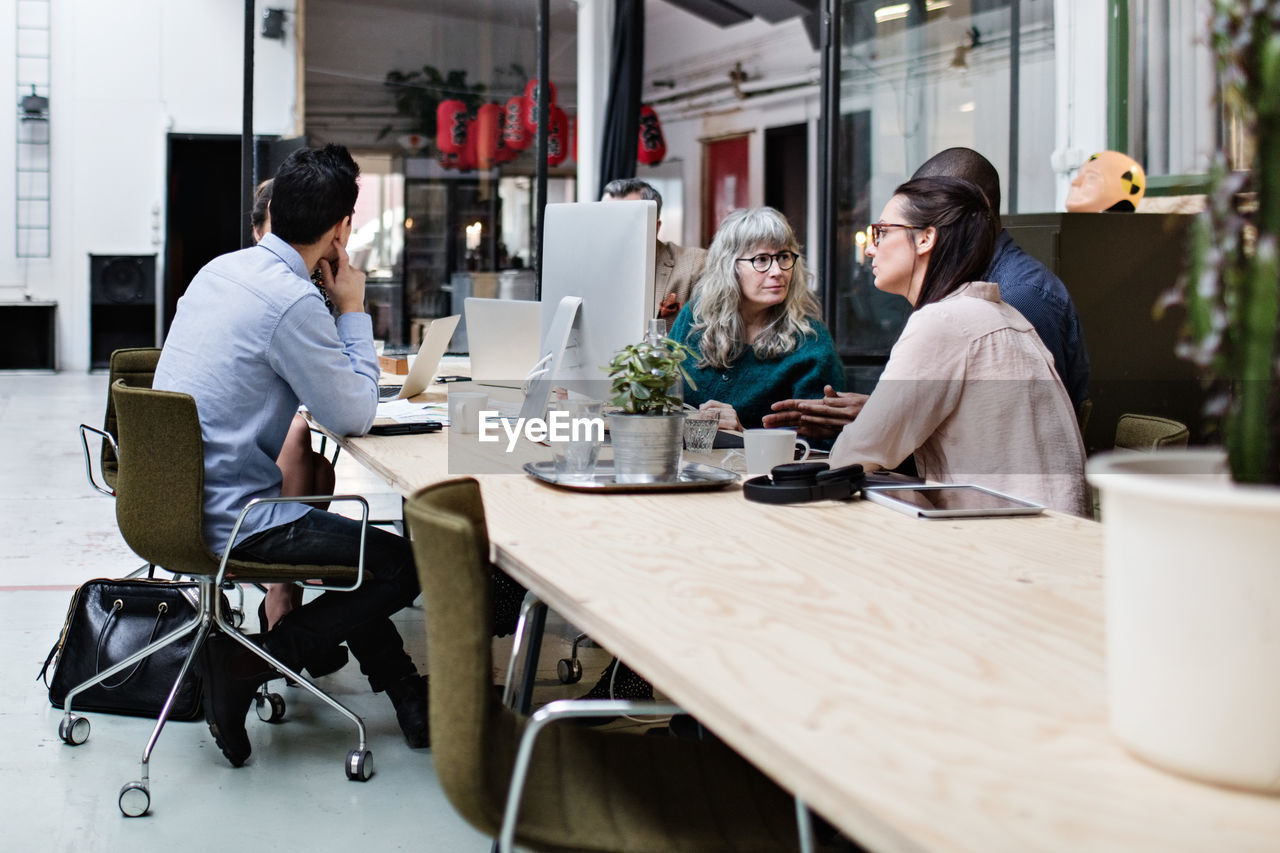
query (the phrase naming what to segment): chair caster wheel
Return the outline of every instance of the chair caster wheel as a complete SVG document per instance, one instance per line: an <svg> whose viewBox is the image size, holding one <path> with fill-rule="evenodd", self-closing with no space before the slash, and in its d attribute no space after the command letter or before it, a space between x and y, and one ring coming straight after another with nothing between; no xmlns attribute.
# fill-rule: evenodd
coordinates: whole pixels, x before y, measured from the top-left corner
<svg viewBox="0 0 1280 853"><path fill-rule="evenodd" d="M582 678L583 670L580 660L576 658L563 658L558 661L557 666L557 673L559 680L562 684L570 684L577 683Z"/></svg>
<svg viewBox="0 0 1280 853"><path fill-rule="evenodd" d="M348 779L354 781L368 781L374 773L372 753L369 749L354 749L348 754L346 762L346 774Z"/></svg>
<svg viewBox="0 0 1280 853"><path fill-rule="evenodd" d="M284 719L286 711L286 703L281 695L273 692L257 694L254 699L255 710L260 720L267 723L278 723Z"/></svg>
<svg viewBox="0 0 1280 853"><path fill-rule="evenodd" d="M88 739L91 726L88 719L74 714L70 714L63 717L59 724L58 735L67 744L73 746L81 745Z"/></svg>
<svg viewBox="0 0 1280 853"><path fill-rule="evenodd" d="M126 817L142 817L149 811L150 800L148 788L141 782L129 782L122 787L119 794L118 803L121 813Z"/></svg>

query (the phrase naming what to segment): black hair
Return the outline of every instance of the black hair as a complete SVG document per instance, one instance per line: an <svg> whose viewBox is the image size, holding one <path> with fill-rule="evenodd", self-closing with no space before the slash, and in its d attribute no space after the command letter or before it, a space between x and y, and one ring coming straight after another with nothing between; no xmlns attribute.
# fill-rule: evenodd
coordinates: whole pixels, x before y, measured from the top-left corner
<svg viewBox="0 0 1280 853"><path fill-rule="evenodd" d="M267 222L269 213L269 206L272 195L272 179L268 179L261 182L255 190L254 202L250 214L251 225L255 232L261 232Z"/></svg>
<svg viewBox="0 0 1280 853"><path fill-rule="evenodd" d="M1001 198L999 174L987 158L972 149L965 147L951 147L936 154L919 167L913 175L912 179L928 177L950 177L963 179L977 185L986 196L991 206L993 213L998 221Z"/></svg>
<svg viewBox="0 0 1280 853"><path fill-rule="evenodd" d="M981 279L991 262L998 234L998 227L986 196L978 186L966 180L948 177L928 177L909 180L895 189L895 196L902 197L904 222L918 229L935 227L936 235L915 309L943 299L965 283Z"/></svg>
<svg viewBox="0 0 1280 853"><path fill-rule="evenodd" d="M329 229L353 213L358 191L359 168L345 147L330 143L319 149L299 149L292 152L280 167L272 182L270 211L272 232L291 245L308 245L320 240Z"/></svg>

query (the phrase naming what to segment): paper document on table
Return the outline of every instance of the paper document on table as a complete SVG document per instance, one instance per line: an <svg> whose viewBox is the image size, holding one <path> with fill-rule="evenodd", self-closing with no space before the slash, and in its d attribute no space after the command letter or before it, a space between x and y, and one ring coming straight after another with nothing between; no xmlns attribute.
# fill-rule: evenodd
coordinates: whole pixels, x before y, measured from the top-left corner
<svg viewBox="0 0 1280 853"><path fill-rule="evenodd" d="M427 421L438 421L447 426L448 421L447 406L442 403L412 403L407 398L378 403L376 418L388 418L400 423L413 423Z"/></svg>

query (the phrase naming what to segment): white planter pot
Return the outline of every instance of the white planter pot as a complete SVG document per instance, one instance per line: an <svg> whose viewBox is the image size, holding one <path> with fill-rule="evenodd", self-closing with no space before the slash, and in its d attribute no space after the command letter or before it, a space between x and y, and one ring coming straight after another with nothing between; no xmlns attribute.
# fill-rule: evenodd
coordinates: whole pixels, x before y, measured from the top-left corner
<svg viewBox="0 0 1280 853"><path fill-rule="evenodd" d="M1089 479L1101 492L1105 535L1107 655L1111 726L1119 738L1137 756L1168 770L1214 783L1280 793L1280 489L1231 484L1221 450L1102 454L1088 462Z"/></svg>

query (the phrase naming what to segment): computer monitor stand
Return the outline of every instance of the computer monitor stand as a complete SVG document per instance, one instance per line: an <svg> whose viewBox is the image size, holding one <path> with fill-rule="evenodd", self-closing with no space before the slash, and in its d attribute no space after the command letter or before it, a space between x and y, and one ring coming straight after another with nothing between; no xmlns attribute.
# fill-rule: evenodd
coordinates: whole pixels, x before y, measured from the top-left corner
<svg viewBox="0 0 1280 853"><path fill-rule="evenodd" d="M543 347L543 358L539 361L539 365L547 364L549 359L549 365L535 370L520 412L520 418L526 421L533 419L545 419L554 382L567 360L574 357L575 349L569 346L570 338L582 301L580 297L566 296L561 299L551 323Z"/></svg>

